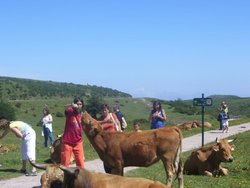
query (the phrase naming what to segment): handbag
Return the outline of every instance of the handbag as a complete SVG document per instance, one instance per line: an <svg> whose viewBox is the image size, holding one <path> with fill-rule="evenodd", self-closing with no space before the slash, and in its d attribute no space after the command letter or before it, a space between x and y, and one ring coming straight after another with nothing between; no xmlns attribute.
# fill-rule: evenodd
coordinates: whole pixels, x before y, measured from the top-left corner
<svg viewBox="0 0 250 188"><path fill-rule="evenodd" d="M125 128L127 127L127 123L124 117L122 117L122 128L126 129Z"/></svg>
<svg viewBox="0 0 250 188"><path fill-rule="evenodd" d="M119 126L117 124L112 115L112 113L109 113L111 117L113 122L114 122L116 131L120 132L121 131Z"/></svg>

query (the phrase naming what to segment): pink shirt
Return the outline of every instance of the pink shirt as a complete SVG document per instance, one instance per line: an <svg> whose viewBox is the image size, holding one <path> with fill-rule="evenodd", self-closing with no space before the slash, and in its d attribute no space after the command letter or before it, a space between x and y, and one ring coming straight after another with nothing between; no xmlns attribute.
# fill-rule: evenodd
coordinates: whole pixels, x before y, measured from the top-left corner
<svg viewBox="0 0 250 188"><path fill-rule="evenodd" d="M101 124L102 127L104 131L106 131L115 132L116 130L114 122L113 122L111 117L110 116L109 114L108 116L104 118L105 117L100 117L99 120L102 121L108 121L108 120L112 122L110 123L105 123ZM117 117L113 112L112 114L113 117L116 121Z"/></svg>
<svg viewBox="0 0 250 188"><path fill-rule="evenodd" d="M63 142L67 143L68 144L73 144L71 145L77 144L81 142L82 142L82 129L81 120L82 116L80 112L75 113L72 107L70 105L65 111L66 120L64 133L62 139L63 137Z"/></svg>

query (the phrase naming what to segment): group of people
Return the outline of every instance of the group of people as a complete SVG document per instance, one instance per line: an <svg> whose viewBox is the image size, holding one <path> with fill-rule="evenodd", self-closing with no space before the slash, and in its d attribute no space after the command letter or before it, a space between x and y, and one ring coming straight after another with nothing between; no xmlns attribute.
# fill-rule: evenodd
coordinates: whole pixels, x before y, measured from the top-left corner
<svg viewBox="0 0 250 188"><path fill-rule="evenodd" d="M83 134L83 128L81 124L82 114L84 110L84 101L78 97L73 100L73 103L65 106L65 125L63 134L61 140L61 164L68 167L70 164L72 152L74 155L76 166L84 168ZM3 133L0 135L0 139L4 137L11 130L17 137L22 139L22 167L19 171L29 176L36 176L36 168L32 167L31 173L28 173L26 169L26 164L29 159L35 164L36 154L36 133L29 124L21 121L8 121L4 119L0 119L0 130L3 129ZM120 110L119 105L115 105L113 108L113 112L110 112L110 108L108 104L103 104L101 107L100 117L97 119L102 127L104 131L108 131L112 132L119 131L124 131L127 125L124 117ZM167 119L165 111L162 107L160 101L154 101L149 116L149 120L151 125L151 129L157 129L163 127ZM43 117L41 118L42 130L44 137L44 146L48 148L48 139L52 145L54 141L52 126L53 119L47 106L43 107ZM224 132L228 132L228 108L225 102L221 102L220 113L218 119L220 122L220 129ZM139 122L134 122L133 125L134 131L141 132ZM111 168L104 165L105 173L111 173Z"/></svg>
<svg viewBox="0 0 250 188"><path fill-rule="evenodd" d="M63 134L61 140L61 164L67 167L70 165L71 158L72 152L75 159L76 166L84 168L84 161L83 138L82 136L83 132L83 128L81 124L82 113L84 110L84 102L81 98L77 97L73 101L73 103L65 106L65 125ZM27 167L26 167L28 160L29 160L35 163L36 157L36 133L32 126L22 121L9 121L5 119L0 119L0 130L3 130L0 136L1 140L10 131L14 133L17 137L22 139L22 145L21 149L22 157L22 167L20 170L21 173L25 173L27 177L28 176L35 176L37 175L35 167L32 167L31 173L27 172ZM112 114L108 104L103 104L101 110L101 115L98 120L105 131L122 131L126 128L127 124L125 119L122 113L121 113L118 105L115 105L113 109L114 111ZM42 109L43 115L39 123L42 125L42 136L44 136L44 146L48 148L50 140L50 145L52 145L54 141L52 125L53 121L53 118L51 114L47 105ZM111 168L104 166L104 168L107 173L111 173Z"/></svg>

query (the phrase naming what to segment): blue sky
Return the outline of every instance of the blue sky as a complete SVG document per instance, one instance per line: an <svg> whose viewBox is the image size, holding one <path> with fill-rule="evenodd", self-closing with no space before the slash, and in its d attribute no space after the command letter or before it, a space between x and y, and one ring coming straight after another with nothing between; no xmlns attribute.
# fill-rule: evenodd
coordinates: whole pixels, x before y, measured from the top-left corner
<svg viewBox="0 0 250 188"><path fill-rule="evenodd" d="M170 100L179 99L189 99L200 97L204 93L205 97L213 94L228 95L236 95L242 97L250 97L249 71L250 67L250 1L246 0L237 1L233 0L189 0L183 1L153 0L116 0L112 1L106 0L81 1L75 0L71 1L57 0L5 0L0 2L0 76L6 76L63 82L70 82L83 85L88 84L116 89L130 94L134 97L153 97Z"/></svg>

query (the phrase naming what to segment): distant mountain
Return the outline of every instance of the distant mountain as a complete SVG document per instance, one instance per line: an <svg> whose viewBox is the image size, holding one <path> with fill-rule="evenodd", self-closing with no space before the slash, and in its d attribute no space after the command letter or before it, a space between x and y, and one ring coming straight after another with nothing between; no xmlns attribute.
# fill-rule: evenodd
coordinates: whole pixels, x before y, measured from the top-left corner
<svg viewBox="0 0 250 188"><path fill-rule="evenodd" d="M132 97L131 95L120 91L108 88L88 85L82 85L78 84L68 83L49 81L45 81L29 79L9 77L0 77L0 99L16 100L20 99L25 100L23 99L40 98L44 99L48 98L57 97L65 98L79 96L84 97L88 97L94 95L100 95L103 97Z"/></svg>
<svg viewBox="0 0 250 188"><path fill-rule="evenodd" d="M230 100L235 99L240 99L241 97L233 95L213 95L209 96L209 98L213 98L215 100L229 100L232 99Z"/></svg>

